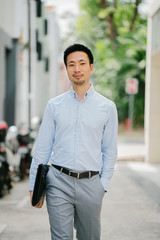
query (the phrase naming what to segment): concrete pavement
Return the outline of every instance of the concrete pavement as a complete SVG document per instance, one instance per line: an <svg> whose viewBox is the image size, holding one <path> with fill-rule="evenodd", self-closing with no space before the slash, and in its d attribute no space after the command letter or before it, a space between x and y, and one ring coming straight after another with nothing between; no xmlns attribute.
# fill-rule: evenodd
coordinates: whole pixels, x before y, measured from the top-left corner
<svg viewBox="0 0 160 240"><path fill-rule="evenodd" d="M160 165L150 165L146 164L142 161L136 161L136 157L133 162L133 153L136 153L139 157L142 153L142 148L144 151L144 143L141 143L141 148L136 140L136 142L127 140L127 143L121 139L119 142L119 149L121 149L121 158L118 158L124 160L124 156L130 160L129 156L132 157L132 161L122 161L118 160L115 168L115 172L110 185L109 191L105 194L102 211L102 240L160 240ZM42 209L35 209L30 206L28 191L28 179L24 182L16 183L11 193L0 200L0 240L50 240L48 217L45 204ZM123 148L126 151L122 151ZM130 148L130 151L126 150Z"/></svg>
<svg viewBox="0 0 160 240"><path fill-rule="evenodd" d="M123 162L125 161L117 163L114 176L111 182L110 189L104 199L102 214L102 240L146 240L160 240L160 185L159 187L160 179L160 165L147 165L141 162Z"/></svg>
<svg viewBox="0 0 160 240"><path fill-rule="evenodd" d="M137 133L127 133L120 135L119 133L118 140L118 158L119 160L136 161L144 161L145 153L144 132L139 132Z"/></svg>
<svg viewBox="0 0 160 240"><path fill-rule="evenodd" d="M30 202L28 188L28 180L22 182L17 182L12 190L10 194L4 197L0 201L0 240L35 240L50 239L49 228L48 217L45 205L41 210L34 208L30 206Z"/></svg>

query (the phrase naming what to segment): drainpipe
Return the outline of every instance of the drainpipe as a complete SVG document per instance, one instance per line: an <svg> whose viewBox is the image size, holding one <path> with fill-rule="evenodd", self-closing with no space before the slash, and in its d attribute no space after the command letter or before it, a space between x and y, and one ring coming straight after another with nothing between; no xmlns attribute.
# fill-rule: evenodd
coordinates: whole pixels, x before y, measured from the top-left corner
<svg viewBox="0 0 160 240"><path fill-rule="evenodd" d="M28 6L28 126L30 130L31 128L31 21L30 17L31 19L30 0L27 0Z"/></svg>

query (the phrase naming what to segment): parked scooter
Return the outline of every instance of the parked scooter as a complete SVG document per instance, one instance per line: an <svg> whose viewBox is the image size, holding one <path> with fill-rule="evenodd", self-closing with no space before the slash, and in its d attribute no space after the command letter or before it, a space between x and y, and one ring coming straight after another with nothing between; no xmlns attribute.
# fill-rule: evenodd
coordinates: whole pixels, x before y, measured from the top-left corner
<svg viewBox="0 0 160 240"><path fill-rule="evenodd" d="M15 176L14 181L18 182L16 181L22 180L27 176L29 175L29 171L32 157L31 154L35 137L35 129L31 130L29 130L23 125L22 125L19 127L13 126L9 127L6 138L6 142L8 149L6 150L10 150L8 154L10 156L12 152L11 160L12 158L12 163L14 167L15 171Z"/></svg>
<svg viewBox="0 0 160 240"><path fill-rule="evenodd" d="M22 126L19 130L18 136L17 137L19 144L18 152L20 156L20 163L19 167L20 179L22 180L27 176L29 175L29 171L32 158L31 155L32 144L31 141L30 132L27 128L23 127Z"/></svg>
<svg viewBox="0 0 160 240"><path fill-rule="evenodd" d="M12 187L13 183L12 174L13 172L9 165L7 157L6 147L5 140L8 127L7 123L3 121L0 121L0 197L2 197L4 195L5 191L9 191Z"/></svg>
<svg viewBox="0 0 160 240"><path fill-rule="evenodd" d="M20 155L18 152L19 146L20 146L18 140L17 135L18 137L18 127L14 126L10 126L8 129L6 137L6 144L7 148L6 149L8 157L8 161L11 166L13 166L14 170L14 181L16 182L20 180L19 174L20 176L20 171L19 169L21 156Z"/></svg>

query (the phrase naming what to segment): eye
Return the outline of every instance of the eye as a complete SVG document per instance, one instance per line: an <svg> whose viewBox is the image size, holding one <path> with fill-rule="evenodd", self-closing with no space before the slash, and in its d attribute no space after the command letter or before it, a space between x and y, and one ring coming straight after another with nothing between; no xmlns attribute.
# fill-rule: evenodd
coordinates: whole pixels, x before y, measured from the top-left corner
<svg viewBox="0 0 160 240"><path fill-rule="evenodd" d="M85 63L86 62L82 62L81 65L84 65Z"/></svg>

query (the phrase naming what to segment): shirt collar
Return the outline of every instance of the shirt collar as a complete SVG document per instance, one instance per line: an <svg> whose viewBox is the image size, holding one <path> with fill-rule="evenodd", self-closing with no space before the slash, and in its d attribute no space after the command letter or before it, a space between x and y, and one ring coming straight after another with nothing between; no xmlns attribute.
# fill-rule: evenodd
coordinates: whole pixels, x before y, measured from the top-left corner
<svg viewBox="0 0 160 240"><path fill-rule="evenodd" d="M84 95L84 99L89 97L94 94L95 91L92 83L89 89ZM71 86L70 91L70 93L73 98L77 98L77 93L74 91L73 86Z"/></svg>

